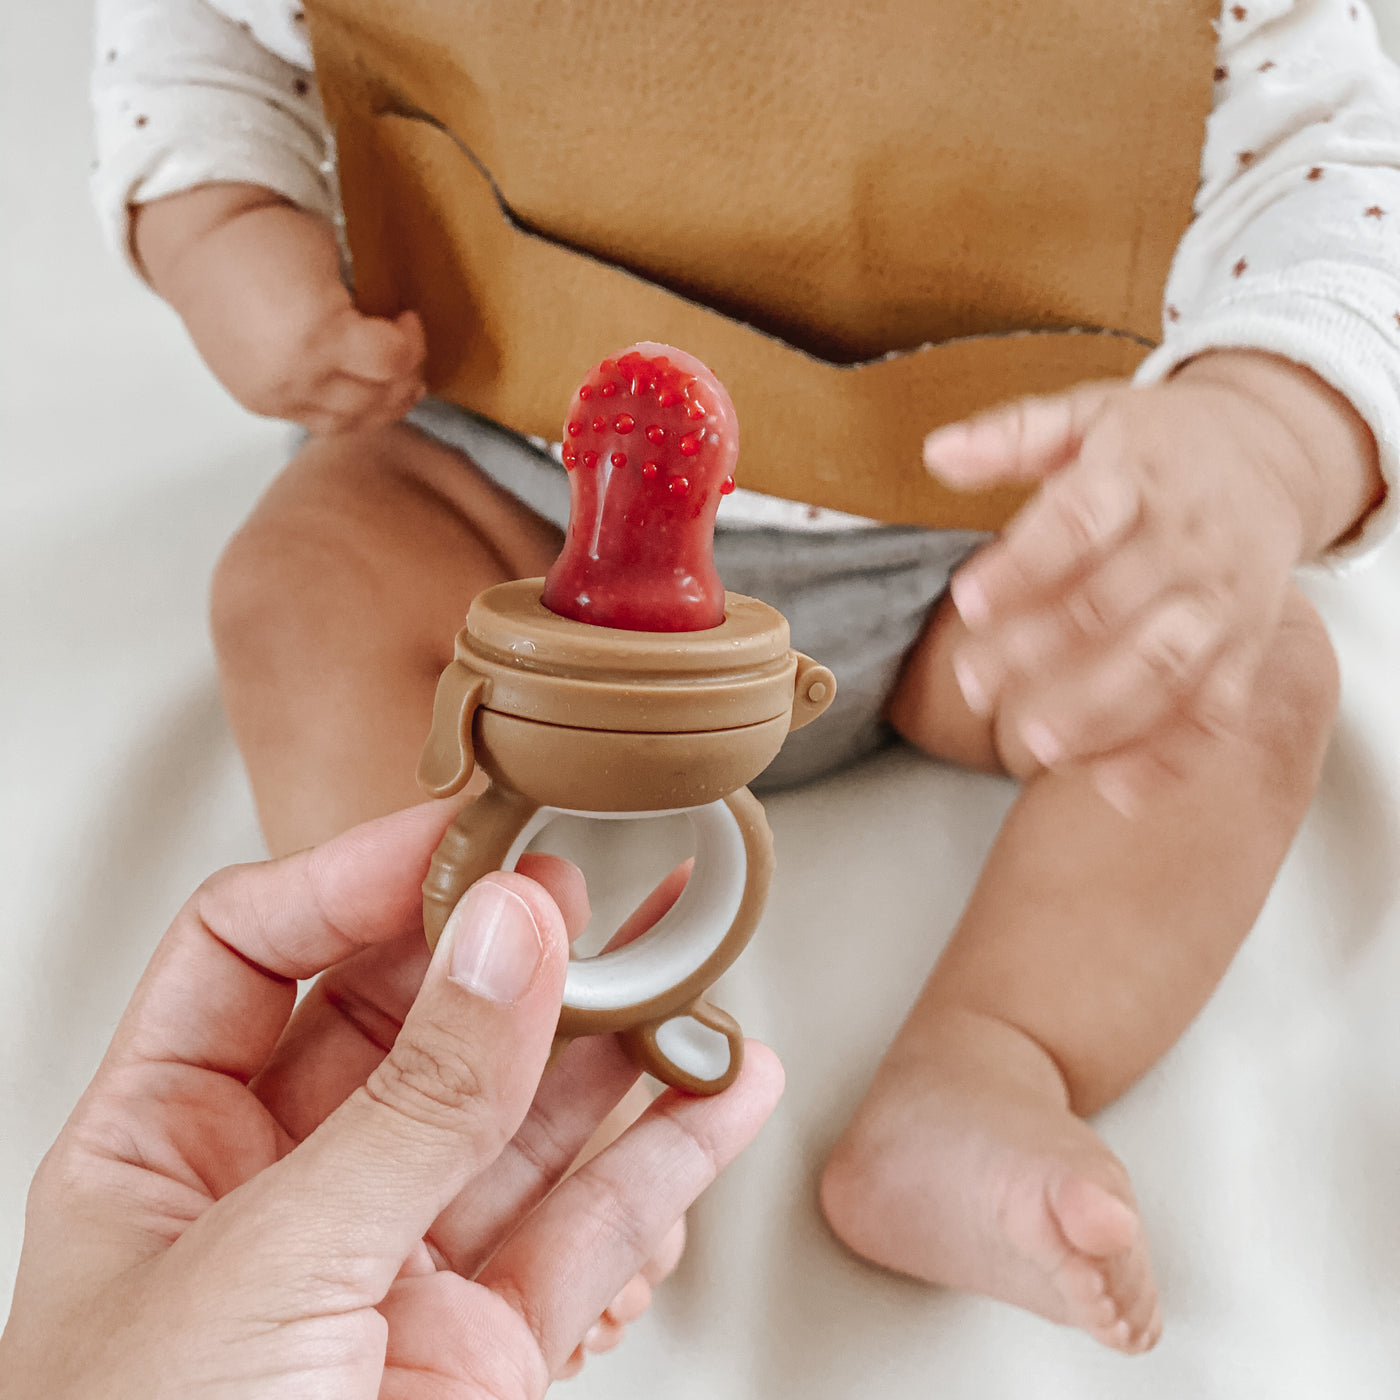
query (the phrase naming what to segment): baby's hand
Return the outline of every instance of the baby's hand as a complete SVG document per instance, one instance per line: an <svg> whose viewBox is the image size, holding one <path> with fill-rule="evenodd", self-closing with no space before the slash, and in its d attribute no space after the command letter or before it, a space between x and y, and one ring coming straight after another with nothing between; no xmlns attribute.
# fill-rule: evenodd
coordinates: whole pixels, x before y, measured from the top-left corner
<svg viewBox="0 0 1400 1400"><path fill-rule="evenodd" d="M263 187L223 183L204 186L141 206L134 217L133 246L155 290L179 312L200 354L232 395L253 413L296 421L317 436L374 428L400 419L422 396L425 341L417 314L407 311L392 321L364 316L355 309L339 275L338 251L332 227Z"/></svg>
<svg viewBox="0 0 1400 1400"><path fill-rule="evenodd" d="M930 435L924 453L929 469L959 488L1044 479L1047 483L994 544L979 553L952 581L953 600L972 635L953 663L965 698L978 713L993 714L1048 769L1087 764L1105 797L1127 812L1169 775L1182 772L1208 737L1237 729L1250 702L1253 680L1279 619L1292 568L1345 534L1381 490L1373 440L1354 410L1309 371L1254 352L1218 352L1194 361L1168 383L1142 390L1122 384L1091 384L1059 397L1027 400Z"/></svg>

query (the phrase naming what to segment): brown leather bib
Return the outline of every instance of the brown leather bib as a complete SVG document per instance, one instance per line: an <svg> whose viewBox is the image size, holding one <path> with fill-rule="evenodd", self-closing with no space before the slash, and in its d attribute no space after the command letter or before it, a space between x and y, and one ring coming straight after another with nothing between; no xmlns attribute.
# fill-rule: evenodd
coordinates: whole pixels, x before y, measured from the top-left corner
<svg viewBox="0 0 1400 1400"><path fill-rule="evenodd" d="M671 341L709 362L731 391L743 425L742 486L896 522L996 529L1021 499L1016 492L955 495L926 477L918 452L923 433L1008 398L1130 372L1159 335L1163 283L1190 210L1209 105L1217 0L705 0L612 0L605 5L317 0L307 7L321 90L336 136L357 300L372 314L418 309L428 330L432 390L521 431L553 438L581 369L633 340Z"/></svg>

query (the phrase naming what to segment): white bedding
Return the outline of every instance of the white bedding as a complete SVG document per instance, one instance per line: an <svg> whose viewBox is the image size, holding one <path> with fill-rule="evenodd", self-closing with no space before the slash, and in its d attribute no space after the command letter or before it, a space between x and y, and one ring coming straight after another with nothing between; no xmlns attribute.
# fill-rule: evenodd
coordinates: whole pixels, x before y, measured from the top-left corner
<svg viewBox="0 0 1400 1400"><path fill-rule="evenodd" d="M951 925L1011 794L1008 786L893 753L822 786L769 801L781 864L765 925L719 1000L784 1054L791 1086L777 1120L694 1214L692 1244L680 1275L616 1354L592 1362L573 1395L750 1400L906 1397L1364 1400L1400 1394L1400 582L1400 544L1367 572L1307 585L1331 624L1345 671L1344 713L1317 801L1255 933L1201 1020L1150 1077L1102 1119L1103 1132L1132 1169L1154 1239L1168 1331L1151 1357L1123 1360L1070 1333L988 1302L938 1294L854 1263L829 1238L814 1207L818 1165ZM285 453L286 431L239 414L195 361L171 315L133 285L103 254L85 196L87 5L65 1L6 8L0 40L4 308L0 320L0 1050L0 1275L13 1278L26 1182L93 1067L152 944L183 897L212 867L261 853L250 800L218 703L203 614L206 583L216 552ZM1379 19L1400 40L1400 0L1381 0Z"/></svg>

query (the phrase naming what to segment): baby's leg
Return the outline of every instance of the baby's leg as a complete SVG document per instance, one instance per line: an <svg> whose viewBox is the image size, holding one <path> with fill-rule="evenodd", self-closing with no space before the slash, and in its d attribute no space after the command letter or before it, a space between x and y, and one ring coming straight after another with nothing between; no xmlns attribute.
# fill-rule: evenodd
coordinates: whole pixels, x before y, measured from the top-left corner
<svg viewBox="0 0 1400 1400"><path fill-rule="evenodd" d="M403 425L310 443L277 479L225 551L214 579L212 606L214 636L228 716L248 768L266 839L274 854L314 844L364 820L423 800L413 781L419 750L428 732L435 684L474 594L500 581L544 573L560 544L560 534L477 471L462 455Z"/></svg>
<svg viewBox="0 0 1400 1400"><path fill-rule="evenodd" d="M1336 708L1336 666L1321 621L1297 593L1261 676L1243 737L1215 740L1183 780L1132 822L1118 815L1081 777L1035 772L1029 754L966 709L949 664L962 624L944 605L912 654L891 707L891 719L908 738L930 752L974 767L1008 768L1026 778L957 929L826 1168L822 1202L831 1225L853 1249L879 1263L945 1285L995 1296L1087 1330L1110 1346L1137 1351L1154 1343L1160 1326L1144 1235L1125 1169L1083 1120L1121 1094L1172 1045L1209 996L1254 921L1312 796Z"/></svg>

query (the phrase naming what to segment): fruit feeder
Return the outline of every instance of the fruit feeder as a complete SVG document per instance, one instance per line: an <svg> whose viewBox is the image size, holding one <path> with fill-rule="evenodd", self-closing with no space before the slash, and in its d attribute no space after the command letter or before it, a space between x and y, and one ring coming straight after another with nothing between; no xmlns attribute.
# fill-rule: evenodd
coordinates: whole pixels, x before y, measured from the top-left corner
<svg viewBox="0 0 1400 1400"><path fill-rule="evenodd" d="M563 455L571 486L571 511L565 545L547 577L499 584L476 597L436 691L432 728L419 765L419 783L434 798L459 793L478 763L491 780L484 794L464 808L437 849L424 888L424 928L434 946L454 906L473 882L494 869L512 869L531 840L558 815L610 820L685 815L692 826L695 860L684 891L652 929L622 948L569 962L558 1041L617 1032L639 1065L667 1083L697 1093L717 1093L733 1080L743 1061L738 1024L703 995L746 946L762 913L773 868L772 839L760 804L746 788L776 756L788 733L822 714L836 691L832 673L791 648L786 618L763 602L723 590L711 556L718 499L732 489L739 440L734 407L722 385L697 359L669 347L645 342L599 364L578 389L565 424Z"/></svg>

